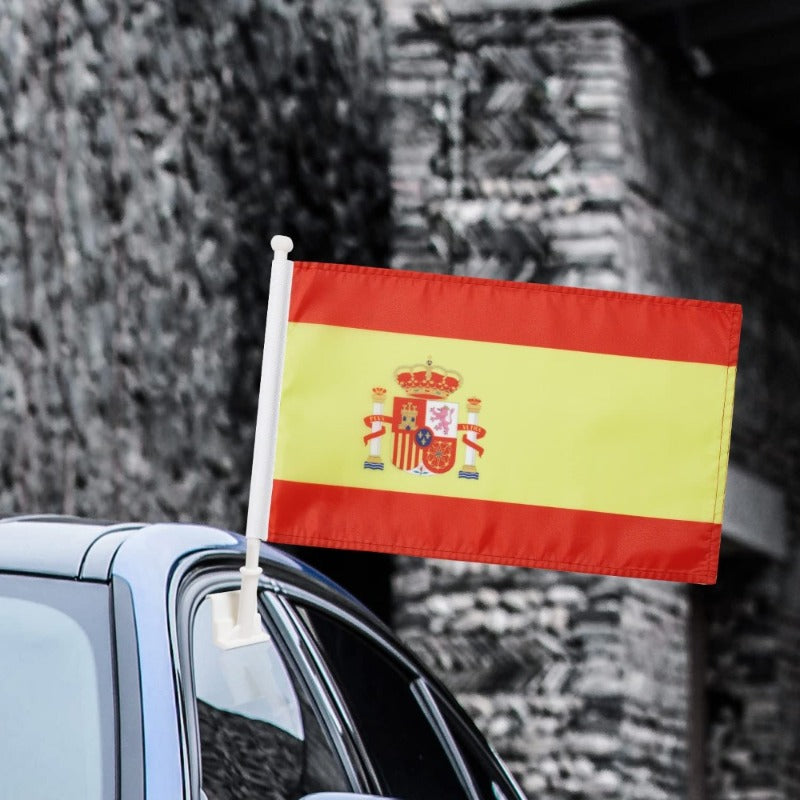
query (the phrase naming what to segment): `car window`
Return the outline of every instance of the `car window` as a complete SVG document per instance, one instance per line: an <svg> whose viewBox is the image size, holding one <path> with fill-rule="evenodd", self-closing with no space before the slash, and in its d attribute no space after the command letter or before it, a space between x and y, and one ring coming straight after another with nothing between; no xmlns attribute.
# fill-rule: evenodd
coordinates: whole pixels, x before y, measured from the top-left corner
<svg viewBox="0 0 800 800"><path fill-rule="evenodd" d="M47 579L0 576L0 784L2 797L36 800L55 798L62 800L107 800L115 795L114 734L114 712L110 702L114 695L111 660L108 587Z"/></svg>
<svg viewBox="0 0 800 800"><path fill-rule="evenodd" d="M311 606L298 605L297 609L313 636L348 708L384 794L407 800L459 800L468 796L430 720L415 696L412 685L417 676L411 673L390 653L343 621Z"/></svg>
<svg viewBox="0 0 800 800"><path fill-rule="evenodd" d="M223 651L212 642L211 599L207 598L199 604L193 623L192 655L200 744L202 787L209 800L237 800L250 797L266 800L295 800L314 792L351 790L340 760L301 680L279 646L273 631L269 641Z"/></svg>
<svg viewBox="0 0 800 800"><path fill-rule="evenodd" d="M482 800L517 800L520 794L498 763L488 746L455 711L438 693L431 693L472 778L474 787Z"/></svg>

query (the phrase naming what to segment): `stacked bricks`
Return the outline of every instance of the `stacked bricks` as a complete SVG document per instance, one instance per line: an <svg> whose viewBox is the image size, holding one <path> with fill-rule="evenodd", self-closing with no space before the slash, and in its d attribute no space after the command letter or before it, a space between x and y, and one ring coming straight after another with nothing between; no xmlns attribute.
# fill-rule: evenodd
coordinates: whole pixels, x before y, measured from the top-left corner
<svg viewBox="0 0 800 800"><path fill-rule="evenodd" d="M426 664L443 677L516 774L524 790L532 797L684 797L684 773L674 765L686 760L685 683L687 664L683 639L686 602L681 592L666 584L454 562L401 559L394 581L396 595L402 599L395 621L399 632Z"/></svg>
<svg viewBox="0 0 800 800"><path fill-rule="evenodd" d="M624 48L618 27L610 23L562 27L535 13L447 15L422 5L410 19L401 3L391 3L389 17L395 24L390 52L390 90L394 107L392 165L395 215L394 266L518 280L626 288L622 248L622 135L620 115Z"/></svg>

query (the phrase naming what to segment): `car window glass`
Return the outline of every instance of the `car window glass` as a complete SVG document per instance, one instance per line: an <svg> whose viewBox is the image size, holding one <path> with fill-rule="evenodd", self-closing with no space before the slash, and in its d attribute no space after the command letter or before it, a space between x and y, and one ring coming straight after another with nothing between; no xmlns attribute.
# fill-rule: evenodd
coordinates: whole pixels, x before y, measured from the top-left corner
<svg viewBox="0 0 800 800"><path fill-rule="evenodd" d="M306 690L278 646L274 634L268 641L224 651L212 642L211 601L207 598L199 605L193 624L192 650L201 754L202 787L209 800L237 800L250 797L268 800L297 800L307 794L324 791L347 791L351 789L333 745L318 717Z"/></svg>
<svg viewBox="0 0 800 800"><path fill-rule="evenodd" d="M473 784L482 800L516 800L519 796L500 767L496 762L487 745L478 738L478 734L469 729L468 725L440 697L434 695L436 703L461 754L465 764L473 780Z"/></svg>
<svg viewBox="0 0 800 800"><path fill-rule="evenodd" d="M388 652L344 622L310 606L297 607L318 645L347 706L384 793L405 800L458 800L468 796L430 721L412 692L411 685L416 676L410 674Z"/></svg>
<svg viewBox="0 0 800 800"><path fill-rule="evenodd" d="M0 579L0 767L0 793L3 797L41 800L58 797L67 800L103 800L113 786L114 766L106 752L106 740L115 738L104 707L105 698L113 696L113 687L110 683L110 643L106 636L95 642L82 618L89 614L99 621L108 607L107 592L76 584L64 587L45 579L28 579L25 586L44 600L8 596ZM88 602L83 602L82 590L88 595Z"/></svg>

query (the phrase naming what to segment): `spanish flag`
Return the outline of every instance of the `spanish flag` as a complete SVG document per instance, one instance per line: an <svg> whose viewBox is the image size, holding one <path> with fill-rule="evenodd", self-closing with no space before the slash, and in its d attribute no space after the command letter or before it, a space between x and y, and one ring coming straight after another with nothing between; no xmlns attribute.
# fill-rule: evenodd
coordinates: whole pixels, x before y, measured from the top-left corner
<svg viewBox="0 0 800 800"><path fill-rule="evenodd" d="M282 373L276 409L274 464L267 539L276 542L700 583L716 581L741 316L739 305L299 261L289 264L288 313L280 338Z"/></svg>

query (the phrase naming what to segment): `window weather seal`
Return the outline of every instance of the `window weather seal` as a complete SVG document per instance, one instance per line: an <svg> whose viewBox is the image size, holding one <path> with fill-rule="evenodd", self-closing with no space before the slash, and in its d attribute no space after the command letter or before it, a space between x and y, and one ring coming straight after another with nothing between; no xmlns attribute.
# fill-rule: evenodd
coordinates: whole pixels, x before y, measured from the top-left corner
<svg viewBox="0 0 800 800"><path fill-rule="evenodd" d="M344 733L351 741L363 774L359 780L368 790L380 793L381 789L379 780L345 702L313 637L306 626L302 621L298 612L287 598L286 593L282 592L280 596L275 598L275 603L279 604L292 622L303 646L310 656L315 672L322 684L321 691L325 692L335 708L336 715L343 725ZM316 598L311 594L306 599L304 591L304 601L314 606Z"/></svg>
<svg viewBox="0 0 800 800"><path fill-rule="evenodd" d="M321 706L324 713L321 723L327 730L345 771L347 778L353 789L363 789L364 781L345 743L346 725L341 713L321 680L314 653L308 649L303 633L276 593L262 590L260 594L261 604L282 637L315 702ZM314 664L310 663L309 655Z"/></svg>
<svg viewBox="0 0 800 800"><path fill-rule="evenodd" d="M429 722L434 729L464 789L472 800L482 800L471 774L443 716L438 707L424 677L420 677L411 684L411 691Z"/></svg>

